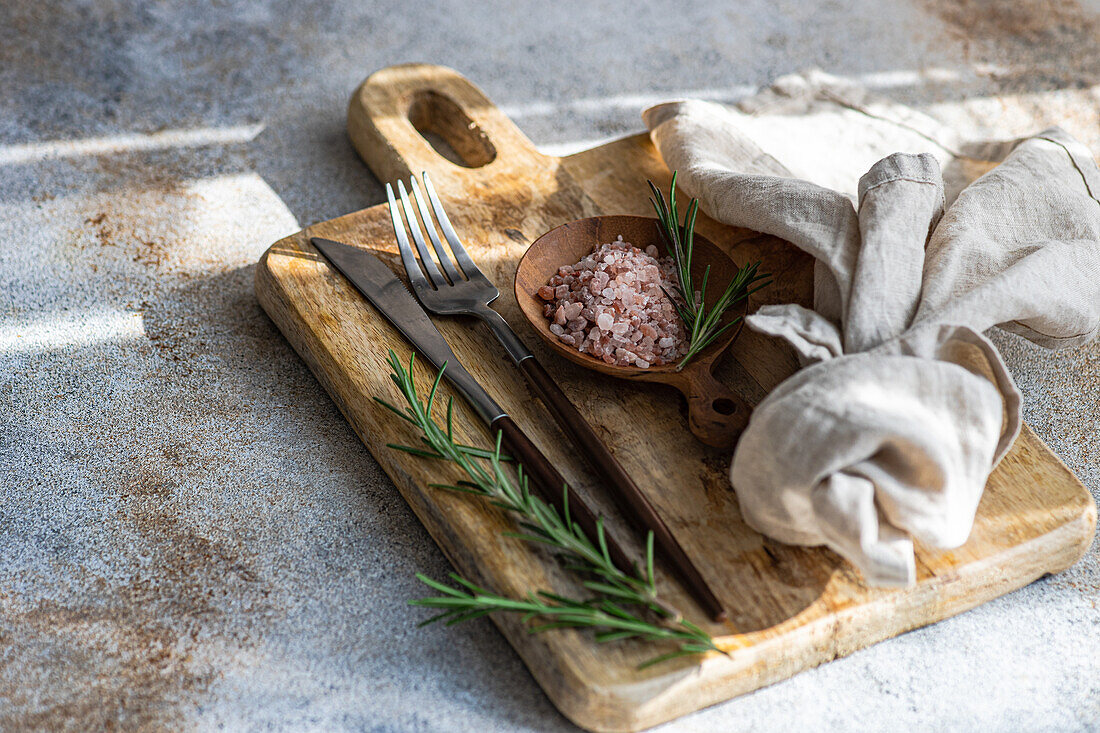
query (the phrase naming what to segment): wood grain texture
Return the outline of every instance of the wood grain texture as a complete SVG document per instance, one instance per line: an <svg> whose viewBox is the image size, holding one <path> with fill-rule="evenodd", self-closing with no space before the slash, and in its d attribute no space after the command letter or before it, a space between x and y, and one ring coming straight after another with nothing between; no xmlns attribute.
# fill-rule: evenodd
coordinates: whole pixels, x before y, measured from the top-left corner
<svg viewBox="0 0 1100 733"><path fill-rule="evenodd" d="M537 359L533 357L521 360L518 365L528 384L537 394L562 430L600 478L602 487L612 498L635 530L644 535L652 532L655 551L668 565L669 570L713 621L724 622L728 615L716 593L711 589L691 558L685 552L666 523L596 431L576 408ZM631 569L629 564L616 567ZM605 540L609 541L610 535L605 531ZM586 536L598 537L598 533Z"/></svg>
<svg viewBox="0 0 1100 733"><path fill-rule="evenodd" d="M766 539L743 524L726 474L731 451L706 447L687 430L683 399L662 385L629 382L599 374L559 357L525 329L511 286L517 262L533 239L561 223L602 213L648 215L645 178L667 188L670 176L644 134L560 159L541 155L479 91L451 69L417 65L389 68L372 75L355 94L349 112L349 131L359 152L383 181L428 170L467 248L502 292L498 306L589 421L597 427L730 610L730 621L715 625L659 567L658 585L669 600L716 637L729 656L717 655L636 670L653 649L630 643L597 646L588 634L568 630L530 636L515 618L493 618L553 702L575 723L593 730L639 730L763 686L908 630L955 614L1073 564L1086 549L1095 530L1096 506L1083 486L1027 427L989 480L969 542L952 552L917 551L918 585L906 590L868 589L854 569L826 549L789 547ZM502 513L476 498L429 489L427 483L454 480L452 468L392 451L384 444L414 440L409 428L371 401L372 396L396 397L387 378L386 349L407 357L411 348L308 243L308 236L328 237L374 250L401 273L386 208L380 205L314 226L274 244L259 261L256 292L264 308L301 355L461 575L504 594L518 595L537 588L570 589L572 581L552 558L500 534L514 526ZM455 352L593 506L603 511L630 553L641 549L611 503L533 398L520 374L485 331L466 319L442 318L436 321ZM752 303L809 301L813 276L809 258L766 237L716 224L700 214L699 231L738 262L761 258L778 280ZM747 330L715 368L717 381L756 400L795 369L794 357L779 344ZM489 440L467 405L456 399L456 430L468 441ZM465 161L463 166L440 155L418 130L448 142L447 154ZM417 378L427 386L429 373L418 366Z"/></svg>
<svg viewBox="0 0 1100 733"><path fill-rule="evenodd" d="M563 224L542 235L530 246L517 265L513 293L519 307L531 328L552 351L584 367L617 378L667 384L679 390L687 400L689 429L702 441L713 447L732 448L747 424L751 408L743 398L715 379L712 373L714 365L742 330L743 321L738 321L681 370L674 364L646 368L612 365L561 343L549 330L549 320L543 316L544 302L536 293L562 266L575 264L600 244L612 241L618 236L642 249L652 245L663 251L665 246L656 218L612 215L587 218ZM738 265L720 248L701 235L696 235L692 273L695 282L701 282L705 271L710 268L711 283L722 284L731 281L738 273ZM728 324L746 312L747 302L727 312L720 323ZM711 307L721 294L720 287L710 287L707 294L707 305ZM777 239L773 245L782 246L782 241Z"/></svg>

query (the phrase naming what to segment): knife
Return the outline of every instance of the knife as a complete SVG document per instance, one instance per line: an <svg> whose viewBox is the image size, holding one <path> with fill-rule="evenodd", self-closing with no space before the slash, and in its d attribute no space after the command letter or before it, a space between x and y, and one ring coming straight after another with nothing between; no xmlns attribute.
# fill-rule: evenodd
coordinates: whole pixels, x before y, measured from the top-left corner
<svg viewBox="0 0 1100 733"><path fill-rule="evenodd" d="M313 237L310 242L393 326L399 330L436 369L443 369L444 378L467 400L493 433L500 431L502 442L512 457L521 464L542 497L564 517L567 499L569 516L593 542L597 541L597 518L540 450L463 366L420 305L393 271L378 258L365 250L335 241ZM619 570L633 575L633 565L621 547L605 530L605 536L610 557Z"/></svg>

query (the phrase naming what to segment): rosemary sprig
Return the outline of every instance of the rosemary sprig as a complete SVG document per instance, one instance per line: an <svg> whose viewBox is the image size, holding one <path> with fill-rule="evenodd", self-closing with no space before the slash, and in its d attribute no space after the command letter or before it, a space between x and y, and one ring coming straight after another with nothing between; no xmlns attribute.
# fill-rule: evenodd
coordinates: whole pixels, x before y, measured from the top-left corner
<svg viewBox="0 0 1100 733"><path fill-rule="evenodd" d="M391 378L407 405L403 411L378 397L376 401L421 431L421 446L393 445L389 447L429 459L444 460L456 464L467 478L454 484L431 484L436 488L475 494L516 515L521 532L505 534L554 549L564 559L566 568L580 575L582 587L593 595L582 600L543 590L530 592L522 599L510 599L490 592L455 574L450 576L456 588L418 574L417 578L441 595L413 600L409 604L441 611L421 624L440 622L451 625L498 611L521 614L525 622L537 621L529 629L532 634L560 628L593 629L598 643L629 639L672 643L674 648L643 663L642 667L684 656L719 650L706 632L677 613L656 594L652 532L647 535L645 567L629 574L614 566L607 548L601 517L597 524L597 536L593 542L570 517L567 500L562 514L530 492L522 466L515 465L514 479L506 467L507 458L501 454L501 434L497 434L495 447L490 451L457 443L453 431L453 400L448 400L444 425L438 424L432 414L436 393L446 365L439 371L425 401L419 397L412 374L415 357L411 355L407 369L392 350L388 353Z"/></svg>
<svg viewBox="0 0 1100 733"><path fill-rule="evenodd" d="M688 351L678 364L677 370L683 369L690 360L740 320L740 315L722 325L721 320L729 309L769 283L767 274L758 274L759 261L741 267L713 306L708 308L706 304L706 292L710 271L709 264L705 269L699 290L695 290L692 273L695 223L699 204L698 198L691 198L682 225L678 222L676 204L676 172L673 172L668 202L652 181L647 181L653 195L651 202L657 214L669 254L674 260L678 282L675 287L677 298L666 292L690 334Z"/></svg>

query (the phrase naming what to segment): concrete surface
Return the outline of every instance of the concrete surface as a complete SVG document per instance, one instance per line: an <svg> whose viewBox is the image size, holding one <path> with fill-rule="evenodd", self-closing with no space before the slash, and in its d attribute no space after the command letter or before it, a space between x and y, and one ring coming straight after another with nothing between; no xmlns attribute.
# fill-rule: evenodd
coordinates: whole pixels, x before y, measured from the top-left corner
<svg viewBox="0 0 1100 733"><path fill-rule="evenodd" d="M381 201L381 188L351 151L343 132L347 95L367 73L385 65L419 59L454 66L478 83L543 147L560 153L639 129L642 107L675 95L733 101L776 76L813 65L848 76L967 130L1011 136L1060 121L1100 152L1100 7L1057 1L838 0L814 5L790 0L700 4L648 2L414 3L315 2L4 1L0 11L0 728L237 728L503 731L569 729L489 622L417 630L422 614L403 605L422 591L412 574L442 576L449 568L403 501L253 299L252 265L270 242L307 224ZM1100 724L1100 556L1095 547L1075 568L944 623L914 632L668 726L668 731L911 730L1096 730ZM1026 395L1026 418L1094 493L1100 492L1100 345L1052 355L1003 334L997 337Z"/></svg>

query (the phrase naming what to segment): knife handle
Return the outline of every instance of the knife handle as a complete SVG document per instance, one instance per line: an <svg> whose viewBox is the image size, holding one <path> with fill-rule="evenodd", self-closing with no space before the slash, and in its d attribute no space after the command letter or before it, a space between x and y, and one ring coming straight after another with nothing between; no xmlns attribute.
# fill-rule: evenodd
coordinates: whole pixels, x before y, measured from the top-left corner
<svg viewBox="0 0 1100 733"><path fill-rule="evenodd" d="M655 509L601 439L534 356L520 361L519 366L528 383L541 399L554 418L610 489L617 503L628 519L641 531L649 530L653 532L656 547L671 565L679 578L710 618L716 621L725 621L726 613L722 605Z"/></svg>
<svg viewBox="0 0 1100 733"><path fill-rule="evenodd" d="M567 491L569 517L580 527L593 543L597 543L597 518L546 457L508 415L502 415L490 423L490 430L500 430L502 443L511 457L523 466L524 471L544 500L556 508L560 515L564 516L565 510L564 496ZM612 562L624 573L635 575L634 566L620 546L605 528L605 539Z"/></svg>

